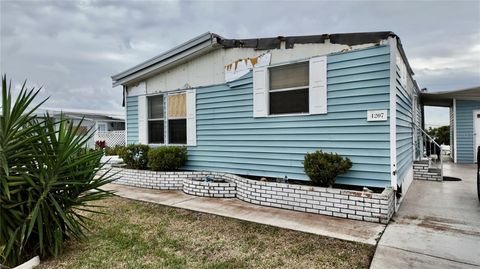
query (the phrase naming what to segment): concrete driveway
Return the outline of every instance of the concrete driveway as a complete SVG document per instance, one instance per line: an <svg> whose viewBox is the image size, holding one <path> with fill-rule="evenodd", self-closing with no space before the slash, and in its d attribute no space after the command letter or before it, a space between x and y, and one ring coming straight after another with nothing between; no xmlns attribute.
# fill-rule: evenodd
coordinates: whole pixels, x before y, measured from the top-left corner
<svg viewBox="0 0 480 269"><path fill-rule="evenodd" d="M391 223L387 227L379 242L372 264L371 268L433 268L437 269L444 268L480 268L480 204L477 197L476 188L476 167L472 165L456 165L448 162L445 166L445 175L459 177L463 181L448 181L440 182L414 181L411 186L399 210Z"/></svg>

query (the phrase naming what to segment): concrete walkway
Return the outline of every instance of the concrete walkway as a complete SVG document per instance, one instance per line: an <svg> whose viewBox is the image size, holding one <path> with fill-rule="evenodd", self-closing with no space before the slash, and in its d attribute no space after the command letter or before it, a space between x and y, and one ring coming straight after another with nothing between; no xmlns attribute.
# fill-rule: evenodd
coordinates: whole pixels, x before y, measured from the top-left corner
<svg viewBox="0 0 480 269"><path fill-rule="evenodd" d="M429 182L425 181L414 181L411 186L399 210L392 221L387 227L379 243L370 268L433 268L437 269L444 268L480 268L480 204L477 197L476 188L476 169L474 165L456 165L452 163L446 163L444 172L446 176L460 177L462 181Z"/></svg>
<svg viewBox="0 0 480 269"><path fill-rule="evenodd" d="M136 200L154 203L202 212L249 221L274 226L310 233L341 239L375 245L380 235L385 230L385 225L381 224L358 221L307 213L293 211L256 205L244 202L234 198L230 199L212 198L197 197L185 194L181 191L163 191L138 188L114 184L109 184L104 187L105 189L114 190L118 196Z"/></svg>

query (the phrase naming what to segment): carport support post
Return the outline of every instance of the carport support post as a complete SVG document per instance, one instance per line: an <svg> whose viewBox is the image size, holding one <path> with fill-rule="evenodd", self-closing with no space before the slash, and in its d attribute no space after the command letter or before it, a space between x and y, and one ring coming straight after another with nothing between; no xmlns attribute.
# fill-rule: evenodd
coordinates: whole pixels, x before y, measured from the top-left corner
<svg viewBox="0 0 480 269"><path fill-rule="evenodd" d="M390 158L391 168L390 166L391 174L391 186L395 193L397 190L397 168L396 145L396 83L396 63L397 45L397 41L396 37L389 37L390 57L390 123ZM396 194L394 195L395 205L397 204ZM396 205L395 208L396 211Z"/></svg>
<svg viewBox="0 0 480 269"><path fill-rule="evenodd" d="M456 123L457 125L456 112L456 100L454 97L453 102L453 126L451 126L450 131L451 132L453 132L453 155L454 163L457 163L457 128Z"/></svg>

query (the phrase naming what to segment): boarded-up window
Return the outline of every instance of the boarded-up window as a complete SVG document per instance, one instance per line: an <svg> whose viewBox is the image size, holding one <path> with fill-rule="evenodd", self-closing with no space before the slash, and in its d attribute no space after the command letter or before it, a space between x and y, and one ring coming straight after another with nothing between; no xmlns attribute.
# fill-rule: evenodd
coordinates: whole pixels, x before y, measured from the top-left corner
<svg viewBox="0 0 480 269"><path fill-rule="evenodd" d="M180 118L186 118L186 93L180 93L182 94L178 94L170 95L168 97L168 117L169 119Z"/></svg>
<svg viewBox="0 0 480 269"><path fill-rule="evenodd" d="M86 126L79 126L76 132L77 135L83 135L88 133L89 128Z"/></svg>

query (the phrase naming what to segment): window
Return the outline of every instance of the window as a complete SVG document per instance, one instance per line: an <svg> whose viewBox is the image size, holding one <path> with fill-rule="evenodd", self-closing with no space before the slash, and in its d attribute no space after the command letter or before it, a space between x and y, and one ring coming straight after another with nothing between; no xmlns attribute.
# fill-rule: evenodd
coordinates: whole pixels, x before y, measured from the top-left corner
<svg viewBox="0 0 480 269"><path fill-rule="evenodd" d="M269 68L269 84L270 115L282 114L305 113L309 113L309 62L298 63Z"/></svg>
<svg viewBox="0 0 480 269"><path fill-rule="evenodd" d="M164 106L163 95L158 95L154 96L148 98L148 143L159 144L164 144Z"/></svg>
<svg viewBox="0 0 480 269"><path fill-rule="evenodd" d="M186 133L186 119L172 119L174 120L169 120L169 143L172 144L186 144L186 138L187 140Z"/></svg>
<svg viewBox="0 0 480 269"><path fill-rule="evenodd" d="M98 131L102 132L107 131L107 124L105 123L98 123Z"/></svg>
<svg viewBox="0 0 480 269"><path fill-rule="evenodd" d="M187 144L187 117L186 96L186 92L178 93L166 95L159 95L148 97L148 143L153 144ZM167 140L165 137L165 133L169 134ZM167 106L165 110L164 104Z"/></svg>
<svg viewBox="0 0 480 269"><path fill-rule="evenodd" d="M265 66L258 66L253 69L253 117L256 118L280 115L291 115L306 114L310 115L321 114L327 114L327 56L320 56L311 58L307 61L288 65L267 67Z"/></svg>
<svg viewBox="0 0 480 269"><path fill-rule="evenodd" d="M187 126L186 113L186 93L179 93L177 94L173 94L168 96L168 144L187 144Z"/></svg>

